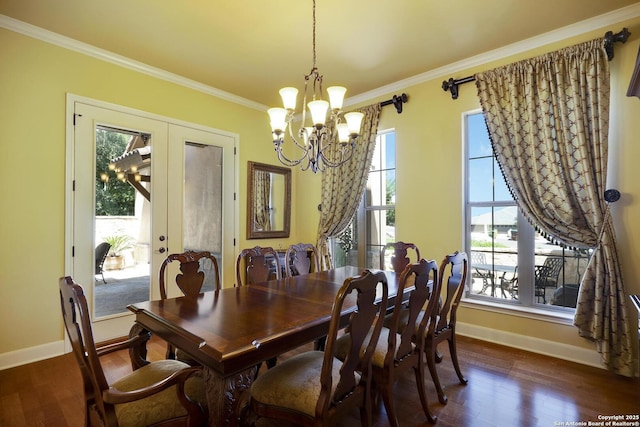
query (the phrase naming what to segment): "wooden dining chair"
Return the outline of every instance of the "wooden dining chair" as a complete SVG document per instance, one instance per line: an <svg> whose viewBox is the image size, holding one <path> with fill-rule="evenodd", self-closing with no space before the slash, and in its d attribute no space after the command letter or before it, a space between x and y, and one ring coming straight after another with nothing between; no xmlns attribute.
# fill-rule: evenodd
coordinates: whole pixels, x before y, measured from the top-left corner
<svg viewBox="0 0 640 427"><path fill-rule="evenodd" d="M398 242L388 243L383 247L380 256L380 269L385 270L389 269L399 274L402 272L411 261L409 257L409 251L413 251L415 254L415 262L417 262L421 259L419 250L416 244L399 241ZM394 251L393 252L388 263L387 256L390 251Z"/></svg>
<svg viewBox="0 0 640 427"><path fill-rule="evenodd" d="M282 271L279 256L276 250L271 247L264 247L257 246L247 249L243 249L239 254L236 261L236 274L237 286L241 286L245 284L255 283L282 278Z"/></svg>
<svg viewBox="0 0 640 427"><path fill-rule="evenodd" d="M308 274L312 272L320 270L320 260L318 252L315 246L310 243L297 243L289 246L285 254L285 269L286 277L291 277L295 275Z"/></svg>
<svg viewBox="0 0 640 427"><path fill-rule="evenodd" d="M70 277L62 277L59 282L60 303L65 327L83 379L85 403L85 425L121 426L128 425L171 425L198 426L206 424L207 416L205 411L206 397L201 368L196 368L175 360L163 360L147 363L143 366L109 384L103 366L100 361L100 357L115 351L130 349L144 344L149 338L149 332L142 333L127 340L96 348L92 332L91 322L86 299L82 287Z"/></svg>
<svg viewBox="0 0 640 427"><path fill-rule="evenodd" d="M276 250L271 247L264 247L257 246L247 249L243 249L238 256L236 262L236 274L237 286L242 286L245 284L257 283L274 279L282 279L282 271L279 256ZM276 357L267 360L266 364L269 369L276 365L277 361ZM255 372L259 372L261 364L260 363Z"/></svg>
<svg viewBox="0 0 640 427"><path fill-rule="evenodd" d="M337 293L331 314L329 329L325 351L307 351L286 360L257 378L251 386L249 394L249 424L254 425L259 418L270 418L277 426L283 421L299 426L334 426L338 420L349 416L350 410L356 407L360 409L361 422L363 426L371 426L371 359L382 328L382 320L388 297L386 277L383 272L374 273L367 270L358 277L347 278ZM334 352L338 331L341 327L343 305L347 298L356 300L357 308L349 317L348 327L352 338L344 361L336 359ZM376 291L380 291L381 299L376 300Z"/></svg>
<svg viewBox="0 0 640 427"><path fill-rule="evenodd" d="M447 404L447 399L440 382L435 364L441 361L442 357L437 348L438 344L447 340L451 359L456 373L461 384L466 385L468 381L461 372L457 355L455 330L457 310L466 285L468 270L468 260L465 252L456 252L445 257L440 266L439 271L440 290L446 293L438 311L437 323L427 330L425 349L428 367L434 382L440 403Z"/></svg>
<svg viewBox="0 0 640 427"><path fill-rule="evenodd" d="M214 255L207 251L187 251L185 252L172 254L166 257L160 268L159 277L159 283L161 299L166 299L168 294L167 289L169 284L167 276L169 264L175 261L179 262L180 273L175 276L175 283L185 297L195 298L200 294L205 283L212 283L214 291L221 288L219 269L217 260ZM174 348L171 344L168 343L166 357L169 359L176 359L194 366L198 363L182 350Z"/></svg>
<svg viewBox="0 0 640 427"><path fill-rule="evenodd" d="M414 337L425 337L427 328L436 324L438 298L430 298L430 295L439 295L438 264L434 261L421 260L417 263L409 264L401 274L398 284L397 297L389 326L383 328L372 358L373 387L381 394L389 422L392 427L398 427L398 417L394 401L394 385L397 379L409 369L413 370L416 384L422 408L429 422L435 423L438 419L430 410L424 384L424 350L425 340ZM346 333L336 341L336 357L343 361L351 340L351 335ZM408 299L408 308L404 308L401 296L406 288L415 286ZM400 333L394 333L400 329L401 322L405 324Z"/></svg>
<svg viewBox="0 0 640 427"><path fill-rule="evenodd" d="M175 276L175 283L184 296L196 297L200 294L205 283L211 283L213 286L213 290L219 290L221 287L219 269L218 263L216 257L207 251L187 251L185 252L172 254L166 257L160 268L159 279L161 299L167 299L167 269L170 264L175 261L179 262L180 273Z"/></svg>

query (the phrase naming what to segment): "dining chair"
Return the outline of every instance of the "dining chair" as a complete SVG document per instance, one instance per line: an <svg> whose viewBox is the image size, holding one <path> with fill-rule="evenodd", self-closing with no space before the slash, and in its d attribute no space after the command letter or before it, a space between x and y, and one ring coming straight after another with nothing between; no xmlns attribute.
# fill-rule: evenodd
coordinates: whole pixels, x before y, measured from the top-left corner
<svg viewBox="0 0 640 427"><path fill-rule="evenodd" d="M236 261L236 274L237 286L242 286L246 284L257 283L274 279L282 279L282 271L279 256L276 250L271 247L265 247L255 246L255 247L242 250L239 254ZM269 369L276 365L277 361L276 357L267 360L266 364ZM256 375L260 369L261 364L257 364Z"/></svg>
<svg viewBox="0 0 640 427"><path fill-rule="evenodd" d="M468 270L468 261L466 252L456 252L446 256L439 267L439 290L445 292L445 296L440 305L437 315L437 322L427 330L425 349L428 367L437 391L439 401L444 404L448 402L440 382L436 368L436 362L440 362L443 358L437 348L438 344L447 340L451 359L456 373L461 384L467 384L467 380L461 373L457 355L455 333L457 310L466 285Z"/></svg>
<svg viewBox="0 0 640 427"><path fill-rule="evenodd" d="M388 298L387 280L384 272L373 272L366 270L359 276L346 279L337 294L332 309L325 351L307 351L286 360L257 378L250 388L248 422L253 426L261 417L275 420L276 426L285 421L298 426L333 426L341 419L350 415L350 410L356 407L360 409L361 422L363 426L371 426L371 359L382 329L382 321ZM346 299L355 301L355 310L349 315L348 328L352 338L344 361L337 359L334 352L338 331L343 325L343 307ZM382 298L375 298L378 291Z"/></svg>
<svg viewBox="0 0 640 427"><path fill-rule="evenodd" d="M312 272L320 270L319 254L315 246L310 243L300 243L290 245L286 251L284 260L286 264L285 269L286 277L291 277L295 275L308 274Z"/></svg>
<svg viewBox="0 0 640 427"><path fill-rule="evenodd" d="M271 247L264 247L257 246L247 249L243 249L239 254L236 261L236 274L237 286L241 286L245 284L255 283L282 278L282 272L279 255L276 250Z"/></svg>
<svg viewBox="0 0 640 427"><path fill-rule="evenodd" d="M408 308L404 308L402 298L397 297L389 326L382 328L379 340L372 357L373 387L382 397L390 425L395 427L399 425L394 399L394 384L403 373L410 369L414 371L415 380L422 408L429 422L435 423L438 419L430 410L424 384L424 350L425 340L415 337L425 337L427 328L436 324L438 298L430 298L430 295L439 295L438 265L435 261L422 259L417 263L408 264L399 277L397 296L403 295L405 288L414 286L408 301ZM336 357L343 361L351 340L350 333L346 333L336 341ZM401 328L400 323L406 325ZM400 328L401 332L395 334Z"/></svg>
<svg viewBox="0 0 640 427"><path fill-rule="evenodd" d="M104 276L104 263L111 247L110 243L106 242L102 242L96 246L95 251L95 268L94 275L101 275L103 283L105 284L107 283Z"/></svg>
<svg viewBox="0 0 640 427"><path fill-rule="evenodd" d="M115 351L125 350L144 345L151 335L146 331L126 340L99 347L94 342L89 311L82 286L76 283L70 276L60 278L59 285L60 300L64 324L83 379L85 403L85 425L121 426L130 425L173 425L196 426L205 425L207 420L205 391L201 368L196 368L175 360L162 360L149 363L110 383L100 361L100 357Z"/></svg>
<svg viewBox="0 0 640 427"><path fill-rule="evenodd" d="M169 264L175 261L179 262L180 273L175 276L175 283L185 297L196 298L202 291L203 285L211 283L216 291L221 289L219 269L217 260L214 255L207 251L187 251L182 253L177 253L167 256L161 265L159 275L159 283L161 299L166 299L168 294L168 282L167 277ZM175 348L168 343L166 357L169 359L177 359L193 366L199 364L183 351Z"/></svg>
<svg viewBox="0 0 640 427"><path fill-rule="evenodd" d="M317 271L321 269L319 253L314 245L309 243L297 243L289 246L284 257L286 265L285 268L286 276L288 278L299 275L306 274ZM314 350L323 350L325 346L326 337L323 337L314 341Z"/></svg>
<svg viewBox="0 0 640 427"><path fill-rule="evenodd" d="M402 272L411 261L409 257L409 252L412 251L415 253L415 263L421 259L419 250L416 244L399 241L397 242L387 243L382 249L380 256L380 269L387 270L389 266L391 270L399 274ZM388 253L393 249L393 253L388 262L387 259Z"/></svg>

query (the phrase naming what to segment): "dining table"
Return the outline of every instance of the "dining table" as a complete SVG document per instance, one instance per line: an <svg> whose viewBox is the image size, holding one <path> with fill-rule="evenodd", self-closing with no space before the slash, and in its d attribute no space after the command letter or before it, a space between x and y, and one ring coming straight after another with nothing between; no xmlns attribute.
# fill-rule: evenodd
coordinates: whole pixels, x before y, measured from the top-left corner
<svg viewBox="0 0 640 427"><path fill-rule="evenodd" d="M210 426L237 426L242 408L246 403L246 392L256 375L259 363L326 336L329 328L332 307L338 291L347 278L360 275L364 269L352 266L347 266L324 271L202 293L196 297L181 297L136 303L127 306L135 315L136 327L151 332L187 354L202 365L207 397ZM385 271L388 286L389 308L397 295L397 280L400 276L391 271ZM351 295L345 300L341 317L344 327L348 322L349 314L356 310L356 295ZM404 290L406 296L412 288L408 287Z"/></svg>

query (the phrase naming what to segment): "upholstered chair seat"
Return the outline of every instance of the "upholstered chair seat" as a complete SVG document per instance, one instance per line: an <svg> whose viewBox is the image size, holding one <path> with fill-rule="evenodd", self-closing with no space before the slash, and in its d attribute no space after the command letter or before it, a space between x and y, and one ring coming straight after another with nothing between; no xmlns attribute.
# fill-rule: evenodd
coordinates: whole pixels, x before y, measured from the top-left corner
<svg viewBox="0 0 640 427"><path fill-rule="evenodd" d="M154 424L181 416L186 416L187 412L176 397L176 385L159 393L143 399L132 402L114 405L119 427L140 427ZM160 360L136 370L112 383L110 387L122 392L138 390L161 381L176 372L189 367L189 365L176 360ZM198 403L204 408L206 404L206 398L203 377L194 375L185 381L185 393L192 400Z"/></svg>
<svg viewBox="0 0 640 427"><path fill-rule="evenodd" d="M359 408L362 427L371 427L371 358L382 327L382 321L388 298L388 288L385 273L366 270L359 276L347 278L337 293L331 312L325 350L305 352L286 360L257 377L249 390L249 404L244 419L247 425L263 426L267 419L279 427L292 424L299 426L334 426L353 409ZM355 309L350 315L347 327L351 336L344 362L335 357L335 348L338 332L342 327L343 306L345 299L351 295L355 296Z"/></svg>
<svg viewBox="0 0 640 427"><path fill-rule="evenodd" d="M382 329L373 354L372 355L372 366L376 367L383 368L386 354L388 350L388 342L390 330L386 327L383 327ZM339 359L343 361L350 346L350 334L345 334L336 340L335 356ZM397 339L400 340L400 334L397 334Z"/></svg>
<svg viewBox="0 0 640 427"><path fill-rule="evenodd" d="M283 407L283 404L292 411L299 412L314 417L321 386L320 376L322 370L324 354L320 351L309 351L291 358L281 363L278 370L271 369L260 375L253 384L251 390L251 397L262 404ZM335 359L332 368L332 393L334 392L340 378L341 360ZM359 381L359 375L357 375L357 381Z"/></svg>

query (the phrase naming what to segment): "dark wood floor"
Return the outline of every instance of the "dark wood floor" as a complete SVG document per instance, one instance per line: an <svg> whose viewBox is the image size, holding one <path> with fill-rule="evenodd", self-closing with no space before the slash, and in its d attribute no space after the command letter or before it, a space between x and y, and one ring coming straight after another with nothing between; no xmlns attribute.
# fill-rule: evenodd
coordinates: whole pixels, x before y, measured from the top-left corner
<svg viewBox="0 0 640 427"><path fill-rule="evenodd" d="M449 398L448 405L440 405L428 375L427 388L431 409L440 417L436 426L557 426L561 423L599 421L599 415L636 415L640 413L640 386L638 380L616 376L603 370L471 339L460 336L458 346L462 371L470 382L465 386L459 384L446 352L444 361L439 366L440 377ZM72 354L0 371L0 427L64 426L83 426L83 406L80 374ZM412 375L408 374L400 379L396 386L396 400L398 404L401 426L429 426L420 407ZM111 376L116 378L128 371L128 354L115 354L103 359L107 369L113 370ZM150 346L149 359L156 360L163 357L164 343L154 338ZM389 425L382 405L377 405L374 414L375 427L384 427ZM357 414L341 425L350 427L359 424Z"/></svg>

